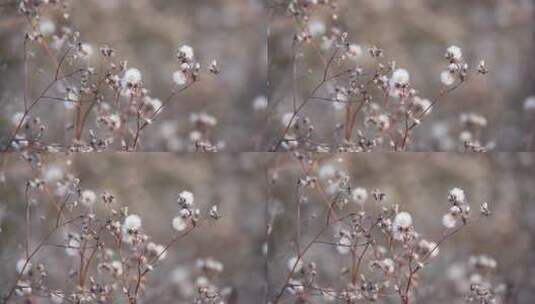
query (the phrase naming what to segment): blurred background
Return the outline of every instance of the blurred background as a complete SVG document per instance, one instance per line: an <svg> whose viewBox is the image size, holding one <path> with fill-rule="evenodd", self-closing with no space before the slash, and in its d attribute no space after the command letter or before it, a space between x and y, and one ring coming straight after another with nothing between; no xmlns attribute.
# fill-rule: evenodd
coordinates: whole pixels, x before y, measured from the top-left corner
<svg viewBox="0 0 535 304"><path fill-rule="evenodd" d="M96 52L104 43L115 49L119 59L128 61L129 67L135 67L141 70L145 87L150 90L151 96L164 100L170 93L172 86L172 73L178 68L175 55L179 46L186 44L194 48L196 57L202 64L205 71L213 59L217 60L221 72L217 77L206 75L197 84L180 96L162 112L157 122L147 129L142 149L152 151L185 150L179 141L186 141L190 128L190 112L205 112L216 117L218 125L213 135L215 142L225 141L227 149L232 151L251 150L253 143L251 136L258 126L252 105L256 97L266 95L266 73L267 59L266 20L262 0L225 0L217 1L203 0L195 1L135 0L94 0L90 1L72 0L69 9L70 17L67 22L58 10L46 12L45 17L55 23L57 32L65 25L81 33L81 40L92 45ZM0 135L3 139L13 127L10 123L13 114L22 110L23 74L23 35L28 29L24 16L17 14L15 1L2 0L0 8L0 105L3 110L0 116ZM33 110L47 124L46 141L62 143L65 139L66 111L61 103L44 102ZM41 49L31 50L30 59L31 75L30 82L31 96L35 96L49 82L51 71L50 60Z"/></svg>
<svg viewBox="0 0 535 304"><path fill-rule="evenodd" d="M535 29L534 2L530 0L475 0L471 1L457 0L444 1L436 0L338 0L335 12L338 18L335 22L327 9L312 14L314 19L324 24L328 35L331 24L349 33L348 41L361 45L364 51L374 45L384 49L387 57L397 62L397 66L408 69L411 75L411 83L424 97L434 100L441 86L439 76L445 65L444 54L447 47L453 44L461 47L465 57L474 68L483 58L486 62L491 74L480 77L455 91L434 108L422 127L416 129L411 149L419 151L457 151L459 146L460 115L464 112L474 112L486 117L488 124L482 135L483 142L495 142L497 151L523 151L535 149L533 142L535 124L534 101L526 102L529 96L535 95ZM270 96L273 106L269 132L280 134L282 127L280 123L281 116L291 109L291 75L292 41L295 30L295 22L285 11L288 1L272 0L270 13L269 62ZM335 123L342 122L329 104L311 103L305 112L316 124L318 129L334 129ZM311 87L319 81L310 75L319 74L323 67L318 57L305 53L299 72L299 87Z"/></svg>
<svg viewBox="0 0 535 304"><path fill-rule="evenodd" d="M142 149L150 151L183 150L190 128L189 113L205 111L219 119L213 135L214 142L225 142L227 151L266 151L282 131L281 118L291 107L290 89L291 49L294 27L292 20L285 13L287 0L270 0L268 12L261 0L180 1L148 0L72 0L69 8L70 18L67 22L58 11L44 14L56 24L57 32L65 25L81 32L81 39L97 47L107 44L116 49L119 58L128 60L129 66L139 68L143 73L143 79L152 96L162 99L169 95L172 73L176 68L175 52L180 44L188 44L194 47L198 58L206 67L213 58L219 62L221 72L218 77L208 76L178 98L160 117L158 122L146 130ZM451 0L446 2L437 0L338 0L338 20L334 23L328 14L319 14L315 17L328 26L335 23L350 33L349 39L365 48L375 45L385 49L387 56L411 72L411 82L425 97L434 100L440 87L439 75L444 67L443 51L450 45L460 45L466 58L474 66L484 58L491 73L458 89L433 110L424 127L415 129L415 139L410 149L421 151L454 151L459 149L460 115L464 112L473 112L485 116L489 124L482 133L483 143L492 142L498 151L522 151L535 149L535 98L526 103L529 97L535 95L534 28L534 3L530 0ZM0 116L0 135L3 139L13 127L11 123L14 114L22 109L23 65L22 54L23 34L28 29L24 17L16 14L14 1L5 0L0 3L0 104L4 110ZM68 138L65 131L67 113L62 104L45 102L34 109L47 124L46 141L63 143ZM30 90L33 97L46 83L52 66L42 50L31 50L29 58L31 65ZM307 114L332 129L339 119L332 109L322 104L307 107ZM318 58L308 58L307 63L311 72L320 67ZM300 79L303 88L312 85L311 76ZM269 114L264 110L268 94L270 98ZM266 78L270 78L270 89L266 87ZM267 40L267 25L271 36Z"/></svg>
<svg viewBox="0 0 535 304"><path fill-rule="evenodd" d="M491 155L471 156L447 153L414 153L410 154L357 155L347 154L317 158L313 176L318 176L324 191L328 191L327 175L331 177L334 169L348 174L352 188L364 187L369 193L364 209L373 210L379 208L370 193L377 188L387 195L385 205L400 204L400 210L411 213L416 231L429 240L439 240L444 230L441 220L449 208L448 191L456 186L464 190L474 219L478 218L443 244L440 248L440 252L421 273L415 303L464 303L470 284L465 281L471 270L466 264L470 256L484 254L496 259L498 267L493 274L496 282L508 287L502 300L496 303L532 303L535 299L534 287L535 261L535 196L534 183L535 155L516 153L495 153ZM282 157L278 160L277 181L269 188L272 194L273 234L270 244L270 292L273 296L279 291L288 272L288 260L296 255L296 181L302 176L303 168L294 160ZM320 286L338 290L345 287L341 269L351 264L351 255L339 255L335 247L318 244L312 246L304 258L305 263L314 262L317 266L317 279ZM305 190L301 218L302 247L325 225L325 201L317 190ZM480 203L487 201L493 214L488 218L478 217ZM336 225L332 225L319 240L335 242ZM351 204L340 215L359 210L355 203ZM399 299L392 297L378 303L399 303ZM365 259L363 272L371 274Z"/></svg>
<svg viewBox="0 0 535 304"><path fill-rule="evenodd" d="M0 294L4 295L13 283L16 263L24 251L24 193L25 181L30 177L50 176L51 169L59 168L64 176L71 174L81 179L81 188L93 190L99 196L106 191L117 197L113 207L127 206L130 213L141 216L144 231L158 244L166 244L174 234L170 222L178 213L177 197L179 192L187 190L195 194L195 205L201 209L203 221L200 227L176 243L168 252L167 256L147 279L148 291L144 297L144 303L193 303L187 300L189 294L196 294L193 284L197 278L196 259L210 257L224 264L224 269L215 282L221 289L229 287L236 292L231 303L255 303L264 292L265 286L263 258L261 252L261 245L264 239L264 204L266 200L264 188L264 174L261 170L263 159L252 154L206 156L190 154L176 155L165 153L111 154L44 155L42 174L30 169L27 163L14 155L6 156L3 173L6 179L0 189L0 272ZM57 288L63 284L71 288L71 283L64 284L71 263L63 248L46 247L43 251L34 258L33 264L44 263L47 269L49 286ZM53 205L47 196L38 196L33 211L33 236L32 243L36 246L55 219ZM221 218L215 222L207 216L207 210L214 204L218 205ZM63 233L57 233L52 243L60 244L65 243ZM99 198L96 210L103 209ZM116 299L112 303L123 303Z"/></svg>
<svg viewBox="0 0 535 304"><path fill-rule="evenodd" d="M303 177L302 167L293 155L282 153L199 154L135 153L127 154L105 153L101 154L45 154L41 156L42 173L32 170L17 154L3 155L3 182L0 189L0 274L0 293L4 293L15 275L15 263L23 252L24 228L24 186L29 177L48 177L51 168L59 168L63 174L72 174L80 178L82 188L94 190L98 194L107 191L116 196L116 206L128 206L130 212L141 215L144 229L156 242L163 243L172 235L170 220L177 214L176 195L183 190L193 191L200 208L205 211L216 202L223 218L203 226L178 243L149 279L149 286L156 286L146 299L158 299L158 303L171 303L173 298L180 299L182 284L173 279L177 269L193 266L197 258L212 257L224 263L224 270L218 281L219 285L233 287L237 292L237 303L258 303L268 292L271 297L279 290L287 273L287 262L295 253L295 207L297 178ZM370 192L377 188L387 194L386 204L400 203L400 209L411 213L416 230L429 240L438 240L443 230L440 218L449 210L448 191L454 187L463 188L476 218L481 201L488 201L492 215L474 222L441 246L440 253L422 273L422 279L418 292L418 303L462 303L467 285L453 280L453 266L464 268L470 256L484 254L496 259L498 266L494 274L497 282L507 284L509 292L504 303L532 303L535 298L535 258L533 249L535 245L535 155L527 153L496 153L480 155L468 155L436 153L370 155L354 154L320 155L315 158L317 164L312 172L326 186L325 173L340 170L350 175L352 187L364 187ZM305 261L317 263L320 282L325 286L335 286L339 279L339 269L349 256L339 256L334 247L312 247ZM318 231L324 206L316 191L309 191L303 209L302 233L305 239ZM62 249L51 248L33 262L46 262L50 283L62 284L53 269L64 271L65 256ZM34 208L34 231L52 219L39 219L53 209L48 199L38 199ZM267 219L273 224L273 233L268 243L268 260L262 255ZM334 237L334 230L329 230L324 238ZM370 198L366 204L374 207Z"/></svg>

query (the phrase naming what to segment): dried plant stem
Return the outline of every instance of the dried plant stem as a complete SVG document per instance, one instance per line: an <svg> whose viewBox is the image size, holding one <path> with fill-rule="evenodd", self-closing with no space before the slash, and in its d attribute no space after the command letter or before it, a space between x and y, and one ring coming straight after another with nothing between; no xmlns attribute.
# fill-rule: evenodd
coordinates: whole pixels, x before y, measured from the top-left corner
<svg viewBox="0 0 535 304"><path fill-rule="evenodd" d="M11 135L8 140L5 148L3 152L8 152L10 149L10 147L21 128L25 120L28 116L30 112L37 104L42 98L46 96L46 93L59 81L71 77L80 72L84 69L79 69L60 78L54 80L45 87L41 92L36 99L34 99L23 113L20 119Z"/></svg>
<svg viewBox="0 0 535 304"><path fill-rule="evenodd" d="M332 223L326 223L314 236L311 241L309 241L297 255L296 260L286 278L285 282L275 297L273 303L275 304L279 303L285 291L289 284L289 283L297 268L297 265L302 261L303 257L313 244L317 242L324 232L328 230L332 224L342 221L346 218L354 215L352 212L338 219Z"/></svg>
<svg viewBox="0 0 535 304"><path fill-rule="evenodd" d="M457 84L447 89L442 89L439 94L438 98L431 103L426 109L424 109L417 119L420 120L439 102L447 95L455 90L468 80L466 79L462 80L460 80ZM404 133L402 143L400 148L405 151L411 131L420 123L414 122L410 125L410 126L406 124L405 131ZM405 122L408 123L408 120Z"/></svg>
<svg viewBox="0 0 535 304"><path fill-rule="evenodd" d="M137 149L141 133L156 117L160 113L163 108L173 101L175 97L192 86L196 81L194 80L189 83L183 87L171 93L164 101L160 107L156 109L148 121L143 122L143 124L140 123L141 119L140 112L138 109L137 116L137 127L135 133L133 142L132 147L133 150Z"/></svg>
<svg viewBox="0 0 535 304"><path fill-rule="evenodd" d="M13 295L18 286L18 282L22 277L30 261L42 248L42 247L46 245L48 241L52 236L59 228L72 223L82 218L79 216L64 222L58 226L56 226L50 231L46 235L43 239L30 253L26 259L25 259L20 271L15 279L15 282L3 300L4 303L9 303L10 299Z"/></svg>

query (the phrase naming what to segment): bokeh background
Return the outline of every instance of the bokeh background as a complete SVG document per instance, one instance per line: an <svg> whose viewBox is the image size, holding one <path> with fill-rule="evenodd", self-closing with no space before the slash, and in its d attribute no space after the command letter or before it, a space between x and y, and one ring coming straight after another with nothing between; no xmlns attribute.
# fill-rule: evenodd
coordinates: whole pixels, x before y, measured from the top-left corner
<svg viewBox="0 0 535 304"><path fill-rule="evenodd" d="M57 12L46 16L56 22L57 28L66 25L80 31L82 39L97 47L105 43L116 49L120 57L128 60L130 65L142 69L144 82L154 97L165 98L171 85L171 74L175 68L174 54L179 44L193 45L201 62L207 65L211 59L217 59L223 72L217 77L208 77L181 96L160 117L159 122L146 130L142 149L149 151L181 150L180 141L188 136L190 112L205 111L215 116L220 123L213 133L214 141L226 141L226 149L233 151L267 151L282 132L281 116L291 108L289 96L291 45L293 26L291 19L284 15L285 0L267 0L268 11L263 0L186 1L142 0L73 0L70 7L71 19L66 23ZM481 80L474 81L453 93L427 118L426 127L416 128L415 140L411 149L421 151L458 151L459 117L462 112L475 112L487 117L488 125L483 134L483 142L495 142L498 151L522 151L535 149L535 114L524 110L525 99L535 94L534 31L534 3L529 0L476 0L472 1L452 0L447 2L435 0L339 0L338 23L350 33L350 39L366 48L374 44L385 49L388 56L410 71L412 83L425 96L432 100L439 89L439 74L444 65L443 56L446 47L453 44L461 46L466 58L475 66L480 59L485 59L491 73ZM22 109L22 50L23 34L27 27L24 18L16 13L13 1L3 0L0 7L0 104L4 110L0 116L0 137L5 138L12 127L10 123L13 114ZM60 143L66 140L66 112L61 105L47 102L35 108L47 125L46 141ZM43 87L50 64L42 51L35 50L30 58L33 69L31 91L33 95ZM337 118L332 109L314 105L306 113L332 129ZM268 94L270 98L269 112L254 110L254 99ZM313 71L320 61L313 57L309 62ZM327 15L318 15L328 25L332 23ZM267 39L267 25L272 36ZM270 88L265 85L268 77Z"/></svg>
<svg viewBox="0 0 535 304"><path fill-rule="evenodd" d="M144 303L191 303L184 300L188 292L196 292L191 285L196 279L196 259L211 257L223 263L224 269L216 281L217 286L234 290L233 303L255 303L265 290L264 267L261 246L264 239L264 203L267 199L263 190L262 158L257 158L253 155L230 155L204 156L200 154L172 155L168 153L144 153L122 154L109 153L66 156L58 154L43 157L44 171L52 167L61 168L65 174L72 174L79 177L83 188L95 191L99 195L106 190L116 197L115 207L127 206L130 213L137 214L142 218L144 230L155 243L166 244L174 234L171 225L172 218L179 212L176 201L179 191L188 190L195 194L195 203L202 211L203 222L200 227L178 242L168 251L168 255L148 278ZM32 176L42 176L15 155L10 155L5 159L7 166L3 169L6 179L0 190L0 219L2 231L0 237L0 294L4 295L13 282L15 274L15 264L24 252L24 193L25 181ZM63 285L71 263L63 248L46 247L33 261L34 265L41 261L48 268L48 281L53 288ZM33 237L32 244L36 245L47 231L48 224L55 219L48 217L42 225L39 218L54 211L53 204L44 196L40 196L33 210ZM213 204L217 204L222 217L216 221L206 219L208 210ZM65 241L62 233L57 233L52 243L61 244ZM182 271L190 274L185 277L178 275ZM123 303L117 299L112 303Z"/></svg>
<svg viewBox="0 0 535 304"><path fill-rule="evenodd" d="M469 284L457 275L459 268L468 276L470 272L467 262L470 256L484 254L496 259L498 265L494 279L508 288L502 303L532 303L535 299L533 274L535 270L535 257L532 252L535 247L535 191L532 186L534 182L535 157L531 154L511 153L495 153L491 155L471 156L448 153L407 153L392 155L363 155L347 154L318 158L313 174L332 171L321 168L328 166L347 173L352 187L364 187L370 192L377 188L386 194L386 205L399 204L401 210L411 213L416 230L427 240L439 240L444 230L441 220L450 205L447 199L449 189L458 187L464 190L476 220L441 246L439 254L422 273L418 286L415 303L463 303ZM298 178L303 177L301 165L289 158L279 160L278 180L270 188L272 195L274 222L273 236L270 242L270 292L273 296L280 290L288 271L288 260L296 255L296 183ZM317 244L312 246L304 258L305 263L314 262L317 266L317 279L320 286L338 289L344 288L341 269L351 264L351 255L340 256L334 247ZM305 190L301 211L302 247L323 227L325 220L325 199L315 190ZM480 203L487 201L493 214L488 218L478 217ZM335 242L336 225L332 226L319 240ZM364 208L377 211L377 203L369 197ZM399 303L399 299L392 297L378 301L380 303ZM358 206L350 204L342 214L359 210ZM327 178L319 178L324 190L328 188ZM367 265L362 270L370 274Z"/></svg>
<svg viewBox="0 0 535 304"><path fill-rule="evenodd" d="M444 1L436 0L338 0L337 19L334 23L328 9L313 14L315 20L323 22L328 30L332 24L349 33L349 41L359 44L365 49L374 45L384 49L388 58L396 61L398 66L408 69L411 74L411 83L424 97L434 100L440 88L440 74L445 65L443 56L447 47L451 45L460 46L466 59L475 67L483 58L486 62L491 74L473 81L457 90L440 103L427 118L424 127L417 128L411 149L419 151L455 151L459 149L458 139L460 126L459 117L462 112L475 112L487 118L488 124L482 135L484 143L494 141L498 151L523 151L535 149L533 142L535 115L524 110L525 99L535 94L535 31L534 2L529 0L476 0L472 1L456 0ZM296 25L285 11L288 1L282 0L272 0L270 4L269 70L270 90L272 105L269 131L273 134L281 134L281 116L291 110L291 77L292 40ZM320 134L322 129L333 130L335 124L341 121L329 104L311 103L304 112L315 122ZM299 87L311 87L317 83L319 76L314 78L309 75L321 73L322 66L318 56L305 53L306 69L301 62L299 73Z"/></svg>
<svg viewBox="0 0 535 304"><path fill-rule="evenodd" d="M124 205L142 217L144 229L158 242L163 243L171 234L171 219L177 213L176 200L179 191L190 190L195 193L196 201L203 210L217 202L223 217L218 221L204 226L179 242L162 263L160 268L149 277L149 286L156 286L146 299L157 299L159 303L173 303L180 291L172 277L174 269L185 266L193 267L196 258L212 257L224 263L224 270L218 281L219 285L233 287L237 292L237 303L261 303L267 294L271 297L279 290L286 275L288 258L294 255L296 182L303 170L293 155L281 153L199 154L138 153L128 154L109 153L105 154L42 155L44 166L58 166L80 178L82 187L100 193L107 190L116 196L118 205ZM535 155L527 153L497 153L481 155L470 155L435 153L356 155L348 154L318 156L315 176L323 166L332 166L349 174L352 186L364 187L370 191L378 188L387 194L387 203L396 203L412 214L416 230L428 239L437 240L443 231L441 217L449 208L447 193L453 187L463 188L476 218L480 202L487 201L493 214L488 218L479 219L441 246L439 256L425 269L418 292L418 303L463 303L463 289L452 280L449 274L453 265L463 266L471 255L486 254L496 259L498 266L494 274L497 282L510 286L505 303L532 303L535 298L535 255L535 194L534 183ZM0 292L4 293L15 274L15 264L23 251L24 229L24 187L26 181L33 173L18 154L3 155L3 182L0 186L0 272ZM348 256L340 257L332 247L313 247L306 259L317 263L320 282L325 286L335 286L339 279L339 268ZM303 235L305 239L317 231L324 206L316 191L307 193L308 199L303 208ZM61 269L65 260L63 249L48 251L37 258L48 265L50 280L56 284L54 269ZM273 233L267 244L269 249L267 259L262 254L267 223L272 223ZM34 209L34 220L45 213L51 204L43 199ZM326 239L334 235L334 230L325 234ZM34 221L35 231L41 225Z"/></svg>
<svg viewBox="0 0 535 304"><path fill-rule="evenodd" d="M69 8L70 18L67 22L58 11L47 12L45 17L55 22L57 31L64 25L80 32L82 41L92 44L96 52L101 45L107 44L116 50L117 58L128 61L129 66L142 70L144 84L150 91L152 96L165 100L172 87L172 74L177 68L175 55L179 45L187 44L193 46L197 58L206 70L212 59L217 60L221 73L216 78L208 75L193 87L182 94L160 116L159 121L147 129L142 149L152 151L166 151L181 150L177 139L186 140L190 129L189 116L191 112L205 112L218 118L218 126L213 135L215 142L226 141L226 149L233 151L251 150L253 144L252 135L259 126L252 105L255 98L266 94L267 43L266 36L267 19L261 0L223 0L219 1L111 0L72 0ZM22 110L23 60L23 40L27 25L23 16L16 13L16 5L8 5L13 2L2 0L0 7L0 104L3 110L0 116L0 135L3 139L12 127L9 123L13 114ZM60 103L45 102L34 110L47 125L46 141L63 143L65 137L66 111ZM50 80L50 59L37 47L30 56L31 76L31 96L35 96Z"/></svg>

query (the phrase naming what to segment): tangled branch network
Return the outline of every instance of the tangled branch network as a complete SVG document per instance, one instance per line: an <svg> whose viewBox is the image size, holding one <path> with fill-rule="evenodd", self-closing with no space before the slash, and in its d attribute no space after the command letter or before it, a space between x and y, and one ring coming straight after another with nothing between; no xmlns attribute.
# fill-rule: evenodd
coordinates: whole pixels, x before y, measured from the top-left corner
<svg viewBox="0 0 535 304"><path fill-rule="evenodd" d="M291 44L291 53L287 70L290 83L288 90L286 84L275 85L272 108L274 125L278 133L270 149L275 151L300 149L319 152L336 151L405 151L409 149L415 130L448 95L462 86L477 75L484 75L489 72L484 60L474 67L466 60L460 47L450 45L445 52L443 72L437 77L441 87L435 97L429 99L412 85L410 71L399 66L395 60L388 58L386 51L376 46L365 47L352 41L351 34L337 24L339 7L336 1L304 1L292 0L286 5L275 5L273 9L276 13L292 19L293 40ZM479 152L489 150L495 145L491 142L484 144L481 140L481 131L488 124L485 117L469 112L462 114L461 123L465 127L459 137L463 150ZM327 109L320 104L331 104L332 116L324 112L316 118L308 117L311 108ZM325 14L330 17L328 23L322 20ZM280 122L279 128L275 122Z"/></svg>
<svg viewBox="0 0 535 304"><path fill-rule="evenodd" d="M26 150L47 151L135 151L141 147L144 130L154 123L164 110L182 94L200 80L202 73L216 75L220 72L215 59L205 68L196 60L194 49L188 45L180 45L176 52L176 71L168 77L173 81L173 86L163 100L156 97L144 86L143 75L139 69L129 66L128 61L120 58L115 50L108 45L104 44L98 47L83 41L83 35L71 26L64 26L59 29L53 21L47 17L47 13L60 11L65 22L69 21L69 1L17 1L18 12L26 18L29 30L25 33L23 51L23 97L18 112L11 115L11 129L2 143L4 151L22 151ZM191 127L187 130L190 142L187 151L215 151L224 146L223 142L214 143L210 137L210 130L218 123L216 118L204 112L190 114ZM47 135L47 126L52 122L41 117L38 108L50 106L50 103L64 104L65 136L63 142L49 142ZM35 96L30 95L30 88L34 87L30 81L37 68L32 65L32 58L36 54L42 55L50 61L50 66L39 70L40 80L48 84Z"/></svg>

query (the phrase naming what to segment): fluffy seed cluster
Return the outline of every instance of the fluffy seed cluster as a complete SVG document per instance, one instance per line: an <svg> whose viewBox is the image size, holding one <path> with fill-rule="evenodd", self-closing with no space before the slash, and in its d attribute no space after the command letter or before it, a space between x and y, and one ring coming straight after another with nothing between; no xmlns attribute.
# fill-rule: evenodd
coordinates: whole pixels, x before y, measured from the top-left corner
<svg viewBox="0 0 535 304"><path fill-rule="evenodd" d="M199 209L194 208L194 193L187 191L181 191L178 196L177 202L180 208L179 213L172 221L172 226L176 231L181 232L187 229L189 225L196 225L200 213Z"/></svg>
<svg viewBox="0 0 535 304"><path fill-rule="evenodd" d="M470 207L468 203L465 195L464 190L456 187L450 190L448 195L448 199L451 204L449 212L444 215L442 219L442 223L446 228L451 229L456 227L459 222L461 222L465 225L468 220L470 215Z"/></svg>
<svg viewBox="0 0 535 304"><path fill-rule="evenodd" d="M73 28L69 19L70 1L63 0L45 1L25 1L18 1L18 11L27 17L29 31L25 34L25 59L43 51L56 60L58 64L51 69L45 67L38 73L36 81L47 82L46 90L30 105L24 103L24 111L18 111L9 115L12 124L5 141L0 148L4 151L56 152L61 151L83 152L108 150L115 151L121 150L128 151L138 150L143 143L145 131L190 85L200 80L201 75L208 74L216 75L220 72L217 61L212 59L206 66L206 73L195 55L195 51L192 46L182 44L177 48L176 55L177 67L171 78L173 85L168 92L164 92L165 97L156 97L151 92L145 85L148 80L141 69L129 65L127 60L120 58L118 53L107 44L97 45L81 39L83 35ZM191 129L187 126L177 132L161 134L166 142L174 143L173 147L180 150L199 151L216 151L224 147L224 142L214 142L209 131L213 124L195 125ZM61 142L50 142L48 131L49 119L40 116L39 105L52 103L63 105L64 111L60 117L65 117L65 139ZM61 29L56 19L52 18L60 10L64 18Z"/></svg>
<svg viewBox="0 0 535 304"><path fill-rule="evenodd" d="M158 241L148 233L140 214L130 212L126 206L122 206L110 192L104 191L99 197L95 191L82 187L82 181L69 171L68 163L46 163L47 155L38 155L26 159L31 164L39 163L31 168L35 171L27 185L25 198L27 205L31 204L31 213L26 219L26 227L39 226L40 231L33 229L26 232L32 236L28 241L27 251L13 266L14 276L6 273L6 278L14 278L13 284L5 288L6 293L2 295L6 303L32 301L29 299L39 299L48 303L108 303L113 302L138 303L155 288L149 274L166 262L170 253L176 249L176 242L184 236L181 232L191 232L200 225L200 221L218 219L222 217L216 204L206 209L207 216L202 218L200 208L195 208L194 194L184 190L178 194L179 215L172 220L172 237L166 241ZM217 284L217 280L225 266L215 258L199 258L181 279L182 293L176 295L180 301L191 303L225 303L229 296L228 292ZM53 209L58 211L56 215L37 218L32 214L46 214ZM59 254L49 255L49 248L60 249ZM60 258L63 267L51 270ZM64 238L56 237L63 232Z"/></svg>
<svg viewBox="0 0 535 304"><path fill-rule="evenodd" d="M484 61L480 62L476 69L472 69L466 60L460 47L454 45L446 48L445 57L447 64L439 79L445 88L440 91L434 99L423 96L419 90L413 86L411 74L406 68L398 66L397 62L387 57L386 51L374 46L352 40L352 33L346 31L338 20L339 1L304 1L290 0L285 9L295 25L291 52L293 64L288 64L288 73L294 74L292 86L275 87L275 96L281 96L292 103L278 102L273 109L282 125L273 124L274 129L279 134L270 145L271 151L290 150L326 152L331 151L403 151L410 148L414 131L439 103L452 91L467 81L472 74L487 74L488 70ZM333 114L329 116L320 115L322 121L306 116L311 108L317 107L325 111L326 107L320 104L332 104ZM493 145L483 145L475 138L463 147L478 152L490 149ZM310 80L314 82L312 89L307 90L309 79L305 77L296 77L296 74L311 75ZM322 65L311 64L321 58ZM326 16L331 16L330 21L325 20Z"/></svg>
<svg viewBox="0 0 535 304"><path fill-rule="evenodd" d="M309 300L324 303L352 303L389 301L397 297L401 303L410 303L415 301L415 290L425 288L428 283L420 276L439 255L448 240L456 231L447 227L438 239L427 238L417 231L416 219L413 213L405 210L400 210L400 206L411 206L405 203L399 204L392 203L384 192L378 189L370 190L360 187L352 187L352 180L349 174L341 169L342 166L332 161L318 164L314 154L296 152L295 156L300 162L302 171L296 190L297 196L295 213L288 209L289 217L295 217L296 234L292 242L296 251L283 264L287 279L279 291L275 293L274 304L281 299L297 302ZM456 187L450 190L447 196L452 208L448 214L452 213L456 221L461 221L465 224L469 223L469 211L468 200L464 190ZM479 269L495 267L491 259L479 258L472 258L471 263L473 268ZM328 285L324 284L326 268L335 268L341 276ZM326 255L319 259L317 254L330 248L335 256L326 265L322 259L330 259ZM470 298L469 283L462 283L465 288L463 294ZM487 211L488 203L481 207ZM315 227L311 232L307 231L310 227ZM329 238L329 232L334 230L333 234Z"/></svg>

